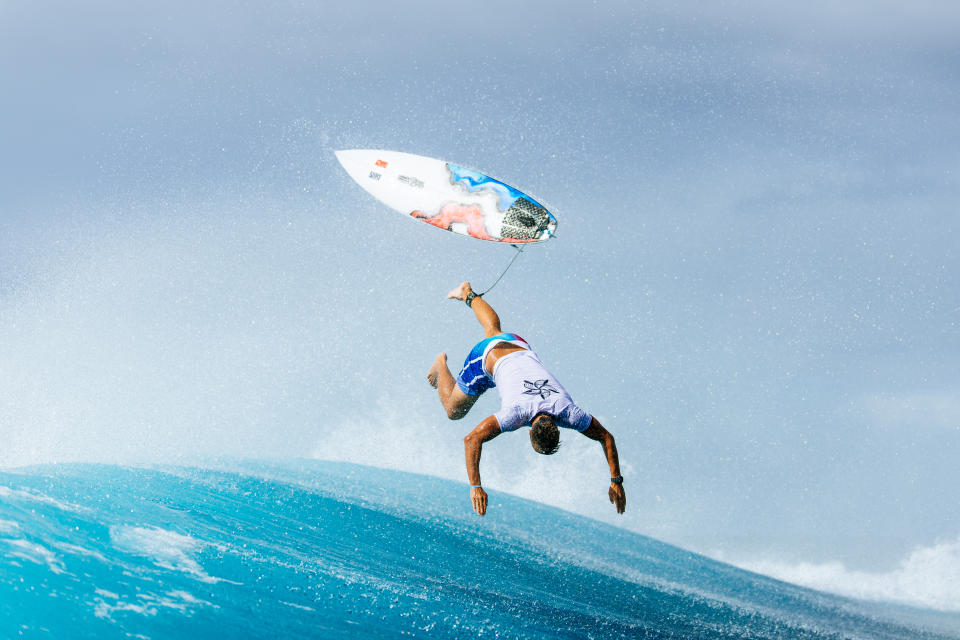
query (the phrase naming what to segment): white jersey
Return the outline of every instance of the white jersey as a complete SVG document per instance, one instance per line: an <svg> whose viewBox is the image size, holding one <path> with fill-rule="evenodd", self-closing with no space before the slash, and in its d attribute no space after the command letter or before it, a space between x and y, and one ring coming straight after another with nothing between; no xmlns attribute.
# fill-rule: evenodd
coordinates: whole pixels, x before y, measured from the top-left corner
<svg viewBox="0 0 960 640"><path fill-rule="evenodd" d="M503 432L512 431L529 424L538 413L547 413L554 417L558 426L583 431L589 427L593 417L579 408L567 392L544 366L533 351L527 349L513 352L499 358L494 366L493 377L501 398L501 409L494 414Z"/></svg>

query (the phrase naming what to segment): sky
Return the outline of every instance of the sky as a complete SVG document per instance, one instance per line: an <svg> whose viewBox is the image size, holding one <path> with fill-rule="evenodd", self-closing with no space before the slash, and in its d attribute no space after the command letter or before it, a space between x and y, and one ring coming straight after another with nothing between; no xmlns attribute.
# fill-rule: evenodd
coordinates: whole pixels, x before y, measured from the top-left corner
<svg viewBox="0 0 960 640"><path fill-rule="evenodd" d="M479 288L491 285L513 251L405 221L356 187L335 161L336 148L382 148L440 157L502 178L549 206L560 222L555 240L527 250L489 297L507 329L525 336L577 401L617 436L629 504L621 518L606 501L606 465L597 446L572 434L553 458L537 456L516 433L486 444L481 470L494 509L498 491L540 500L756 570L843 593L950 609L960 598L960 366L960 120L960 9L942 2L817 2L773 7L757 2L493 2L466 7L450 3L104 3L0 3L0 467L64 461L197 464L206 459L316 457L384 466L465 481L461 437L498 406L491 392L463 422L448 422L424 375L437 352L447 352L454 367L480 336L468 310L443 296L465 278Z"/></svg>

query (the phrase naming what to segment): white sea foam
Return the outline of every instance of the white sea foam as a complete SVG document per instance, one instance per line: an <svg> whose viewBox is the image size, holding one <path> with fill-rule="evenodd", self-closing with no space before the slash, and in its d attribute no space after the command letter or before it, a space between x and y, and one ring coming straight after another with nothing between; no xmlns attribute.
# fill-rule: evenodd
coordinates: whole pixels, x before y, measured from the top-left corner
<svg viewBox="0 0 960 640"><path fill-rule="evenodd" d="M0 486L0 498L7 500L12 500L33 502L48 505L63 511L74 513L89 513L91 509L63 502L37 492L26 490L12 489L5 486Z"/></svg>
<svg viewBox="0 0 960 640"><path fill-rule="evenodd" d="M56 542L52 545L57 549L68 554L86 557L95 559L105 563L108 561L106 557L97 551L88 549L80 546L64 542Z"/></svg>
<svg viewBox="0 0 960 640"><path fill-rule="evenodd" d="M196 557L206 545L203 541L171 531L153 527L113 526L110 530L111 543L119 550L151 559L158 567L183 572L202 582L215 583L222 580L206 574Z"/></svg>
<svg viewBox="0 0 960 640"><path fill-rule="evenodd" d="M57 555L42 545L23 539L7 539L2 541L9 545L11 549L7 556L27 560L39 564L44 564L55 574L61 574L66 572L66 568L64 564Z"/></svg>
<svg viewBox="0 0 960 640"><path fill-rule="evenodd" d="M18 522L2 519L0 519L0 535L16 535L19 531L20 528Z"/></svg>
<svg viewBox="0 0 960 640"><path fill-rule="evenodd" d="M882 573L869 572L850 569L840 562L816 563L793 563L770 559L739 559L727 557L723 553L713 554L716 558L742 568L795 584L823 591L865 600L894 602L943 611L960 612L960 538L952 541L916 548L907 555L894 570Z"/></svg>
<svg viewBox="0 0 960 640"><path fill-rule="evenodd" d="M155 616L160 609L170 609L187 615L201 606L219 607L210 602L196 598L190 593L180 590L173 591L160 595L149 593L138 593L135 601L124 600L121 595L102 589L95 589L96 597L92 603L95 617L103 619L112 619L115 612L129 612L144 616Z"/></svg>
<svg viewBox="0 0 960 640"><path fill-rule="evenodd" d="M108 603L101 598L97 598L94 602L94 616L103 619L112 619L112 614L117 611L124 612L131 612L143 615L156 615L156 608L147 605L131 603L119 600L112 604Z"/></svg>

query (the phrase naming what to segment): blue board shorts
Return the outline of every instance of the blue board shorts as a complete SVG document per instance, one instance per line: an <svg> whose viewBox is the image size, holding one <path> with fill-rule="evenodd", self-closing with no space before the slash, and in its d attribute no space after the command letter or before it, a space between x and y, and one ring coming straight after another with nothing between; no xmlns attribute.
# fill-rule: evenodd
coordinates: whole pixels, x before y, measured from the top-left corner
<svg viewBox="0 0 960 640"><path fill-rule="evenodd" d="M524 339L515 334L509 333L502 333L482 340L475 345L466 358L463 366L456 378L457 384L461 391L468 395L479 396L487 390L496 386L494 379L484 370L484 361L491 348L498 342L509 342L526 348L530 348Z"/></svg>

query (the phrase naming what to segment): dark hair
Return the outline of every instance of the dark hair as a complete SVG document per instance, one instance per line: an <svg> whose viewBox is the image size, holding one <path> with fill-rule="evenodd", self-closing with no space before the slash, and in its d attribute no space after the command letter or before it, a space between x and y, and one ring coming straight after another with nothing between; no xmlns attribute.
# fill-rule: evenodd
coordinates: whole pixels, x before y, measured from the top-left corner
<svg viewBox="0 0 960 640"><path fill-rule="evenodd" d="M559 439L560 437L559 430L552 416L548 414L542 413L535 416L531 424L531 440L539 450L539 453L546 455L551 455L557 451L560 445Z"/></svg>

